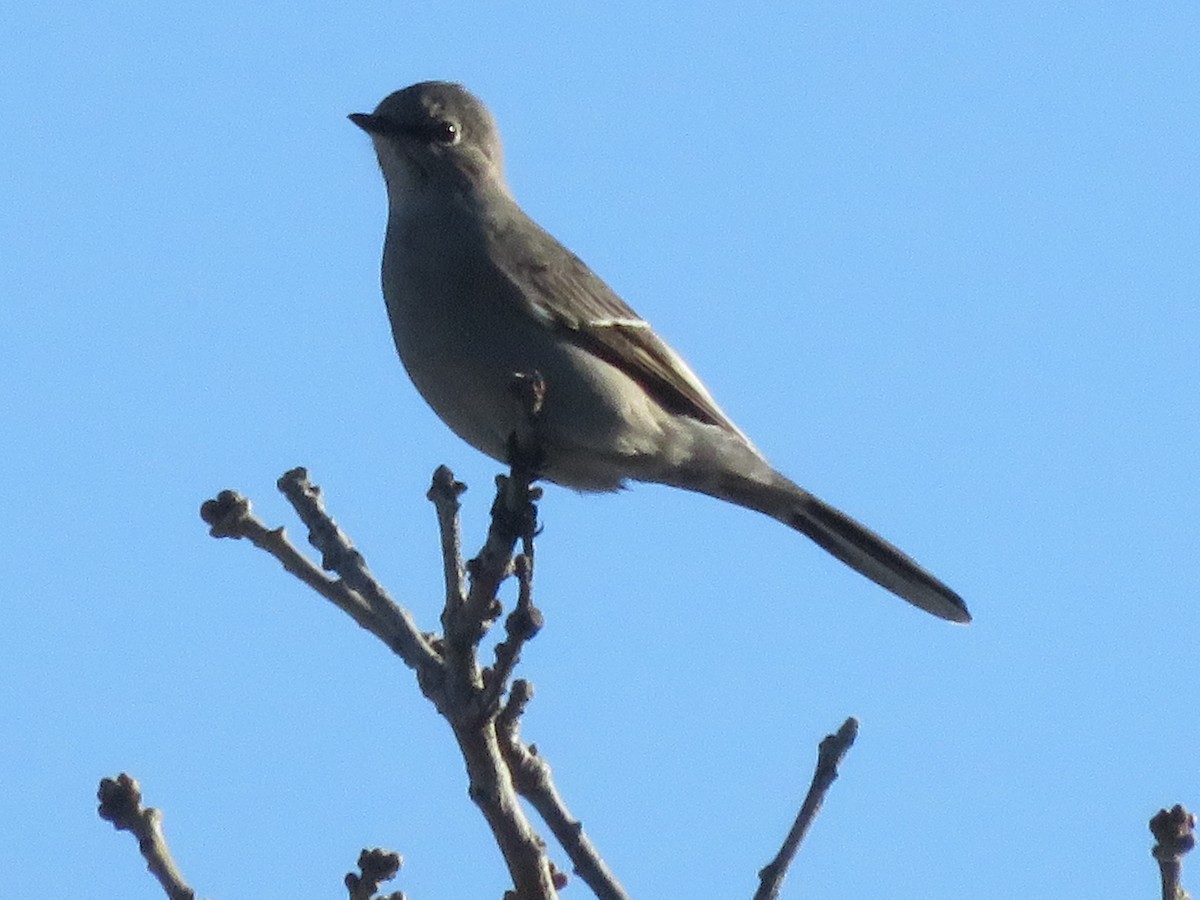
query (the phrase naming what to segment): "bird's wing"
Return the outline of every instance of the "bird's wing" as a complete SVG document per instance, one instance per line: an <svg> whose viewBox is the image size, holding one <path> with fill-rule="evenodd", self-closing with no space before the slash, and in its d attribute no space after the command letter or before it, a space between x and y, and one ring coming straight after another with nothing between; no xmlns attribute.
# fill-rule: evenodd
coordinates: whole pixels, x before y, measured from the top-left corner
<svg viewBox="0 0 1200 900"><path fill-rule="evenodd" d="M490 238L498 243L492 258L507 278L519 289L515 292L530 307L525 311L631 377L668 411L721 427L745 437L718 405L687 363L653 332L652 328L581 260L529 218L518 212L519 226L494 229Z"/></svg>

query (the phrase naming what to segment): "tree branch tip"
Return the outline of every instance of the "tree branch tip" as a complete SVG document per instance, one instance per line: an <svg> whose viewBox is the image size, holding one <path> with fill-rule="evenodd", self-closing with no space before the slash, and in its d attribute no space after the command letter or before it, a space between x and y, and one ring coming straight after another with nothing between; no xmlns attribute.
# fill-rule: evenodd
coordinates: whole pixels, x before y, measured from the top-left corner
<svg viewBox="0 0 1200 900"><path fill-rule="evenodd" d="M1157 843L1151 853L1157 859L1180 858L1195 847L1195 832L1196 817L1190 813L1181 805L1177 804L1171 809L1162 809L1149 821L1149 828Z"/></svg>
<svg viewBox="0 0 1200 900"><path fill-rule="evenodd" d="M510 392L520 401L528 418L532 420L539 416L543 406L547 388L544 378L539 371L534 370L530 372L518 372L514 373L509 385Z"/></svg>
<svg viewBox="0 0 1200 900"><path fill-rule="evenodd" d="M511 690L511 695L521 703L528 703L534 696L535 690L533 684L526 679L522 678L514 680Z"/></svg>
<svg viewBox="0 0 1200 900"><path fill-rule="evenodd" d="M309 488L319 493L320 488L310 483L308 470L302 466L297 466L287 471L280 476L276 483L277 488L282 492L286 492L289 487L294 486L300 488Z"/></svg>
<svg viewBox="0 0 1200 900"><path fill-rule="evenodd" d="M451 469L443 464L438 466L432 475L430 488L427 493L427 498L435 503L442 499L449 501L456 501L467 489L467 484L457 481Z"/></svg>
<svg viewBox="0 0 1200 900"><path fill-rule="evenodd" d="M836 733L827 736L822 743L831 742L838 744L844 744L847 749L853 744L857 737L859 729L859 723L857 719L853 717L848 717L845 722L841 725Z"/></svg>
<svg viewBox="0 0 1200 900"><path fill-rule="evenodd" d="M141 813L142 794L138 781L125 773L121 773L115 778L102 778L97 792L97 798L100 802L98 813L101 818L112 823L117 830L130 830L133 818Z"/></svg>
<svg viewBox="0 0 1200 900"><path fill-rule="evenodd" d="M242 536L242 526L251 513L251 503L247 498L232 490L222 490L216 497L205 501L200 508L200 515L203 521L210 526L209 532L212 537L217 538L231 537L236 538Z"/></svg>
<svg viewBox="0 0 1200 900"><path fill-rule="evenodd" d="M515 732L516 724L524 712L532 698L534 693L532 685L526 679L515 679L509 690L507 699L498 715L498 727ZM530 749L536 756L536 747L531 745Z"/></svg>
<svg viewBox="0 0 1200 900"><path fill-rule="evenodd" d="M357 861L361 874L347 873L344 880L345 885L349 891L350 900L404 900L403 892L395 892L384 897L375 898L375 893L383 882L389 881L397 875L403 864L403 860L400 854L380 848L371 849L363 848Z"/></svg>

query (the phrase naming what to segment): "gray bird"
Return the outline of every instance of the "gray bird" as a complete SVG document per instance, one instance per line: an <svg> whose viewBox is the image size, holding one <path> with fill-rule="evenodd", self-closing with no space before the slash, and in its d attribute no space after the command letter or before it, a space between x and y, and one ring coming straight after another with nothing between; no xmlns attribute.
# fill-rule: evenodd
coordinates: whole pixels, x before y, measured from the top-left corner
<svg viewBox="0 0 1200 900"><path fill-rule="evenodd" d="M510 440L532 426L543 478L580 491L616 491L629 480L661 483L710 495L765 514L804 534L841 561L921 609L956 623L971 620L962 599L890 543L778 473L721 409L689 366L619 297L579 259L523 212L504 181L501 141L493 117L479 100L456 83L422 82L389 95L372 113L348 116L371 136L386 185L389 207L382 267L382 287L398 353L417 390L449 427L469 444L501 462L508 462ZM533 422L511 387L517 373L542 376L543 404Z"/></svg>

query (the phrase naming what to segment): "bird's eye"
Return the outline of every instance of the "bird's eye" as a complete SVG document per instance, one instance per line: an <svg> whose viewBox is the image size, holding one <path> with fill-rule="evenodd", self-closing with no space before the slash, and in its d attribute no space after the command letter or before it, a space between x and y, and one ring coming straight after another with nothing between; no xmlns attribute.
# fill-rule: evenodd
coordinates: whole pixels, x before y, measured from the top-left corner
<svg viewBox="0 0 1200 900"><path fill-rule="evenodd" d="M435 123L433 130L433 136L436 141L445 145L452 145L457 143L461 136L461 128L455 123L448 120L443 120Z"/></svg>

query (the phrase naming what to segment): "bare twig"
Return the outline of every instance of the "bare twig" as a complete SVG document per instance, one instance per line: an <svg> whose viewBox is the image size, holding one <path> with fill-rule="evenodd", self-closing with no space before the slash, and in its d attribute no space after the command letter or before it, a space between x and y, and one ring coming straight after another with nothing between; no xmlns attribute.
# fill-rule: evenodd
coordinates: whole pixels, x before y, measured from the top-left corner
<svg viewBox="0 0 1200 900"><path fill-rule="evenodd" d="M519 584L518 600L516 606L506 619L505 628L507 637L495 647L495 664L490 668L484 670L484 691L481 701L482 712L491 717L499 710L500 699L517 664L523 645L537 635L544 622L542 614L532 603L532 562L528 556L521 554L514 559L513 568Z"/></svg>
<svg viewBox="0 0 1200 900"><path fill-rule="evenodd" d="M1168 810L1163 808L1150 821L1149 826L1156 842L1151 854L1159 862L1163 900L1188 900L1189 894L1181 887L1182 857L1195 846L1195 817L1179 804Z"/></svg>
<svg viewBox="0 0 1200 900"><path fill-rule="evenodd" d="M775 858L759 872L760 884L753 900L775 900L778 896L785 875L824 800L824 796L838 775L838 767L857 736L858 722L853 718L848 718L835 734L829 735L819 745L818 760L810 787L795 821Z"/></svg>
<svg viewBox="0 0 1200 900"><path fill-rule="evenodd" d="M283 528L269 529L262 521L252 514L250 501L234 491L224 490L215 498L204 502L200 510L202 519L210 526L210 535L216 538L244 538L276 558L285 569L332 602L349 615L361 626L370 630L372 614L364 599L343 583L328 578L315 566L289 541Z"/></svg>
<svg viewBox="0 0 1200 900"><path fill-rule="evenodd" d="M447 641L462 646L476 646L501 612L496 596L501 584L512 572L512 562L516 541L536 533L536 502L542 495L540 489L532 485L532 474L513 468L510 474L498 476L496 480L497 490L491 511L491 519L485 543L475 558L466 565L471 580L466 600L453 624L446 632Z"/></svg>
<svg viewBox="0 0 1200 900"><path fill-rule="evenodd" d="M318 487L310 482L306 469L297 467L282 475L277 485L309 530L309 541L322 555L322 567L339 575L344 583L367 601L383 634L374 632L422 677L431 676L440 666L440 658L417 627L410 613L396 604L370 572L362 556L325 510Z"/></svg>
<svg viewBox="0 0 1200 900"><path fill-rule="evenodd" d="M140 784L130 776L122 772L116 779L104 778L100 783L98 793L100 804L98 811L101 818L111 822L117 830L127 830L135 836L150 872L157 878L170 900L194 900L195 892L185 881L172 857L162 829L162 817L159 809L142 807Z"/></svg>
<svg viewBox="0 0 1200 900"><path fill-rule="evenodd" d="M451 470L443 465L435 469L427 497L435 505L441 541L445 588L445 599L442 620L443 633L448 633L457 619L466 598L465 577L465 567L462 557L462 541L459 514L461 507L459 498L467 489L465 484L456 480Z"/></svg>
<svg viewBox="0 0 1200 900"><path fill-rule="evenodd" d="M282 475L278 485L309 530L309 541L322 553L322 567L340 576L330 580L287 541L281 529L271 530L250 514L249 502L229 490L203 505L202 514L214 537L245 537L280 560L291 571L370 630L417 671L420 687L450 724L467 766L470 796L483 812L507 864L518 900L553 900L566 879L550 864L544 844L526 817L513 784L517 769L502 754L496 716L523 646L541 628L541 614L532 603L532 570L540 490L533 485L539 470L538 419L546 387L537 372L514 377L513 393L525 413L510 441L511 474L499 477L488 536L478 556L463 566L458 498L465 489L445 466L436 470L428 495L437 510L445 585L445 601L442 615L443 637L421 634L409 613L397 605L372 576L362 556L325 511L319 490L299 468ZM502 611L496 594L502 582L515 571L519 581L518 602L506 622L506 638L495 647L495 665L485 670L479 665L479 644ZM530 695L523 689L521 701L507 706L503 738L531 758L535 755L516 738L516 722ZM564 822L569 820L549 778L549 769L538 761L539 790L554 801ZM365 866L362 875L346 879L354 900L373 892ZM582 833L572 819L555 833L577 845ZM604 866L592 849L594 861L583 865L595 870ZM514 561L516 541L521 540L523 554ZM601 897L625 897L618 889Z"/></svg>
<svg viewBox="0 0 1200 900"><path fill-rule="evenodd" d="M536 372L514 374L510 389L524 413L519 430L510 435L507 452L511 473L497 477L497 494L491 510L491 522L484 546L468 566L471 582L466 601L454 628L446 628L447 642L476 645L501 612L495 596L500 585L512 572L513 551L517 540L522 540L524 555L533 563L533 539L538 531L536 503L541 499L541 489L533 484L538 478L542 455L537 439L537 424L545 394L545 384L540 374Z"/></svg>
<svg viewBox="0 0 1200 900"><path fill-rule="evenodd" d="M376 897L375 893L382 883L390 880L395 877L402 865L403 861L399 854L381 849L362 849L357 863L361 874L349 873L345 876L345 883L349 893L349 900L405 900L403 892L394 892L385 896Z"/></svg>
<svg viewBox="0 0 1200 900"><path fill-rule="evenodd" d="M546 853L545 844L533 828L520 804L498 746L494 720L484 722L452 720L451 724L465 761L468 775L468 793L485 817L513 878L518 900L553 900L558 897L553 871Z"/></svg>
<svg viewBox="0 0 1200 900"><path fill-rule="evenodd" d="M628 900L628 894L610 870L584 830L581 822L572 816L553 782L550 766L538 753L536 746L524 744L519 733L519 721L533 694L533 686L521 678L513 683L507 702L497 718L496 726L501 750L518 792L529 801L549 828L570 859L575 873L587 884L599 900Z"/></svg>
<svg viewBox="0 0 1200 900"><path fill-rule="evenodd" d="M539 436L539 420L546 396L547 386L541 373L535 370L528 373L515 373L510 388L511 393L516 397L524 415L522 426L511 435L508 450L508 462L512 470L512 477L521 495L516 500L522 503L528 487L540 477L544 456ZM533 516L526 522L518 522L518 530L523 542L522 553L529 560L531 571L534 556L533 537L537 534L536 510L529 506L528 510ZM540 498L540 491L529 500L535 501ZM515 501L510 507L517 510L518 506Z"/></svg>
<svg viewBox="0 0 1200 900"><path fill-rule="evenodd" d="M483 550L467 567L472 580L463 603L460 591L448 586L443 621L446 632L444 659L445 695L438 707L450 722L467 766L469 784L468 792L485 817L504 856L520 898L557 897L555 876L543 844L519 803L510 774L500 753L495 726L496 697L504 690L504 678L497 679L494 670L486 680L478 662L478 645L501 610L495 593L513 568L512 555L517 538L537 520L533 504L534 491L527 480L516 475L497 478L498 492L492 508L492 521ZM429 492L437 507L442 538L444 572L457 571L457 543L445 537L458 532L457 503L452 510L444 495L447 482L453 484L453 477L440 469ZM530 617L528 600L517 605L521 616Z"/></svg>
<svg viewBox="0 0 1200 900"><path fill-rule="evenodd" d="M287 538L283 528L270 529L252 513L249 500L233 491L222 491L217 498L205 502L201 508L201 516L210 527L210 535L219 538L244 538L274 557L290 572L348 614L356 623L376 636L420 674L436 669L440 664L439 658L427 639L419 631L408 613L391 602L381 588L372 589L369 581L360 578L360 584L373 592L374 602L370 602L344 578L330 579L308 560ZM331 529L322 529L319 534L344 538L330 519ZM339 558L338 554L326 554L326 559ZM304 471L293 470L284 478ZM350 556L343 551L340 558Z"/></svg>
<svg viewBox="0 0 1200 900"><path fill-rule="evenodd" d="M438 468L428 495L437 508L447 586L446 601L442 616L447 671L454 684L451 689L461 694L482 689L475 712L482 719L493 718L521 646L541 628L541 616L531 603L533 539L537 531L537 503L542 493L534 484L540 455L536 441L536 424L545 390L539 374L513 376L512 391L523 408L522 428L509 437L510 474L498 476L487 537L481 551L466 566L471 583L463 595L457 497L462 490L445 467ZM497 647L497 664L485 672L478 665L477 646L502 612L497 595L500 585L514 570L514 548L520 539L526 552L518 574L522 596L507 623L508 638Z"/></svg>
<svg viewBox="0 0 1200 900"><path fill-rule="evenodd" d="M477 645L500 610L494 593L512 569L512 554L517 539L531 533L536 517L532 499L538 495L525 476L502 478L491 529L483 551L470 567L473 575L470 591L464 594L457 496L464 489L444 467L436 473L430 495L437 505L447 587L444 621L451 623L458 644L421 633L409 612L398 606L372 576L362 556L324 509L319 489L309 481L304 469L294 469L280 478L279 486L308 528L310 542L322 553L322 565L340 577L331 580L287 540L282 529L269 529L250 513L249 501L228 490L202 506L202 514L215 537L244 537L280 560L284 567L343 609L417 671L419 686L451 725L467 766L470 795L486 817L512 877L516 894L522 900L553 900L558 877L545 854L545 847L521 807L494 734L496 699L486 689L477 657ZM519 614L531 620L530 602L518 602ZM525 628L526 638L536 629ZM503 676L496 689L503 691Z"/></svg>

